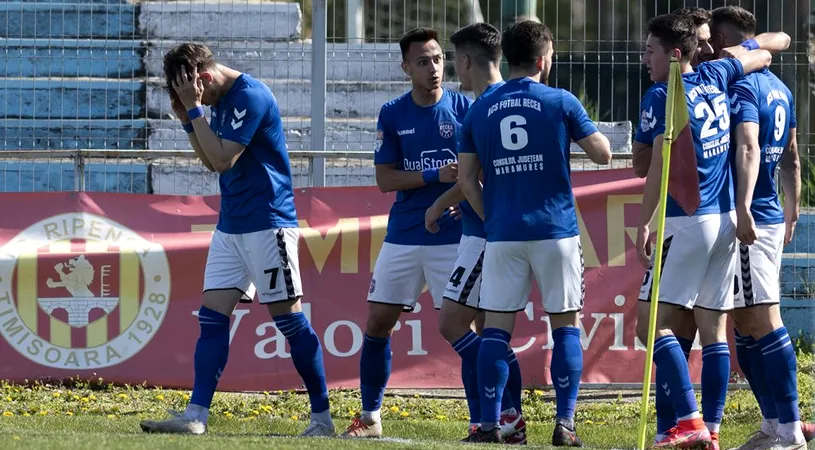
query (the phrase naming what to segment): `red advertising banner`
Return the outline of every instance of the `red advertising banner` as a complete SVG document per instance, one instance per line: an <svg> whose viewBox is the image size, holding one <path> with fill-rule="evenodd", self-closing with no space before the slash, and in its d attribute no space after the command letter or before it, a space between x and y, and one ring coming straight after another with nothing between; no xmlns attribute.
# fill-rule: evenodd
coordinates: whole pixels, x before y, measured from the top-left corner
<svg viewBox="0 0 815 450"><path fill-rule="evenodd" d="M219 197L84 193L0 193L0 208L5 212L0 235L0 378L12 380L101 376L112 382L191 388L193 377L193 352L200 329L196 317L200 302L206 256L219 209ZM300 264L304 290L304 309L323 344L329 387L359 387L359 360L367 311L366 295L376 258L383 242L392 195L381 194L375 187L297 189L296 200L301 229ZM644 349L635 339L636 301L643 273L632 249L643 182L626 169L573 173L586 270L587 296L581 319L585 383L641 383ZM232 316L230 359L219 385L221 390L263 390L299 388L301 382L290 360L285 338L280 334L263 306L241 304ZM402 315L393 336L393 370L389 386L408 388L460 387L458 358L437 330L437 318L427 291L421 297L415 312ZM537 291L524 312L519 315L512 343L519 358L525 385L548 385L552 337ZM699 354L691 358L695 381L699 378Z"/></svg>

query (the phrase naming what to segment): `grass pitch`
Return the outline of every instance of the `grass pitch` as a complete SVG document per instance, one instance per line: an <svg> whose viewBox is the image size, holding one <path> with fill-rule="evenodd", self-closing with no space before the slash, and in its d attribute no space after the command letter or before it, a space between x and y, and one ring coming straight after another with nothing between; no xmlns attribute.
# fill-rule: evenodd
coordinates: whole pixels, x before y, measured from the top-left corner
<svg viewBox="0 0 815 450"><path fill-rule="evenodd" d="M145 450L162 449L221 450L225 448L268 449L419 449L466 448L456 442L465 436L468 418L466 404L462 398L444 398L420 394L387 395L383 405L384 432L388 438L381 440L304 439L295 437L306 427L309 415L307 396L298 393L277 391L252 394L217 393L212 407L208 434L202 436L154 435L142 433L138 425L143 418L167 418L166 409L183 410L189 398L189 392L128 386L114 386L99 378L91 381L73 380L59 384L36 383L25 385L0 384L0 449L124 449ZM635 392L621 393L609 399L608 393L583 389L577 410L578 433L588 448L635 448L639 410L639 397ZM756 428L760 419L758 407L750 391L736 390L729 393L721 435L722 450L742 444ZM523 406L528 428L529 448L547 448L553 428L554 392L550 389L535 389L524 392ZM814 420L815 359L810 351L799 351L799 395L802 419ZM332 391L332 414L339 433L360 409L359 391ZM650 409L652 430L654 421L652 403Z"/></svg>

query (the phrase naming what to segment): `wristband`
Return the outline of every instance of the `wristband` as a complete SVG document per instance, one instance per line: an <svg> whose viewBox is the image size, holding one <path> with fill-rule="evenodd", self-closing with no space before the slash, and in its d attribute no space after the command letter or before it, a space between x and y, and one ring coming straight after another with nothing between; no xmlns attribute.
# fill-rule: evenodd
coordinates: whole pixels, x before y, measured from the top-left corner
<svg viewBox="0 0 815 450"><path fill-rule="evenodd" d="M182 126L184 130L188 133L194 133L194 125L193 127L192 123L183 123Z"/></svg>
<svg viewBox="0 0 815 450"><path fill-rule="evenodd" d="M756 50L760 48L760 47L756 40L754 39L750 39L741 43L741 46L747 49L748 50Z"/></svg>
<svg viewBox="0 0 815 450"><path fill-rule="evenodd" d="M197 106L197 107L191 109L187 111L188 117L190 121L194 120L200 117L204 116L204 111L202 107L201 106Z"/></svg>
<svg viewBox="0 0 815 450"><path fill-rule="evenodd" d="M423 181L427 184L438 183L440 176L440 172L438 168L433 168L422 171L422 175Z"/></svg>

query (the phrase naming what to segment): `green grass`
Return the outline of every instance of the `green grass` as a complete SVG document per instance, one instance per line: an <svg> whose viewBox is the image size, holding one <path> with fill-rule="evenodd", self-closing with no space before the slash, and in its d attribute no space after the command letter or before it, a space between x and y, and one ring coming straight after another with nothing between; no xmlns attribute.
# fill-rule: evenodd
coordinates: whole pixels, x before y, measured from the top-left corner
<svg viewBox="0 0 815 450"><path fill-rule="evenodd" d="M189 392L128 386L115 386L101 379L89 381L73 380L57 385L38 383L15 385L4 383L0 386L0 449L45 449L60 448L83 449L218 449L231 448L322 449L425 448L432 449L461 447L455 441L463 437L467 426L466 402L458 398L435 398L419 395L390 395L385 398L383 410L385 434L394 439L382 441L341 441L330 439L303 439L294 437L305 428L308 418L308 399L300 393L278 391L253 394L217 393L212 408L208 434L204 436L147 435L141 432L137 423L144 418L165 418L167 409L183 410L189 398ZM578 431L587 446L595 448L635 448L639 413L638 397L629 393L610 400L597 398L600 392L584 390L577 409ZM734 390L729 394L722 430L722 448L731 448L743 442L759 423L760 414L750 391ZM535 389L524 392L523 406L529 429L530 448L541 448L551 437L554 407L551 389ZM802 417L811 420L813 416L813 396L815 392L815 362L809 346L799 345L799 394ZM349 424L360 405L358 391L332 391L332 411L338 431ZM654 420L652 403L649 409L651 428Z"/></svg>

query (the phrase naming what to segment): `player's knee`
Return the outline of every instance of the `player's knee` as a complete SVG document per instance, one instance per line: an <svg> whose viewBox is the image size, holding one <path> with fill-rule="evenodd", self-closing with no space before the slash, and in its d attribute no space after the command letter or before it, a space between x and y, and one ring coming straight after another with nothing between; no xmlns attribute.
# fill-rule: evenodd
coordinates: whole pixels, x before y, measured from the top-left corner
<svg viewBox="0 0 815 450"><path fill-rule="evenodd" d="M226 289L222 290L211 290L204 292L202 303L204 307L229 317L230 316L242 297L243 293L236 289Z"/></svg>
<svg viewBox="0 0 815 450"><path fill-rule="evenodd" d="M269 313L271 317L274 317L289 314L297 313L302 311L302 307L300 297L298 297L295 299L270 303L266 305Z"/></svg>
<svg viewBox="0 0 815 450"><path fill-rule="evenodd" d="M385 338L390 336L403 309L403 305L398 305L375 303L369 303L369 312L366 324L366 334L372 337Z"/></svg>
<svg viewBox="0 0 815 450"><path fill-rule="evenodd" d="M438 329L443 338L452 344L468 332L471 331L471 327L472 321L460 315L445 313L445 309L443 308L438 320Z"/></svg>

